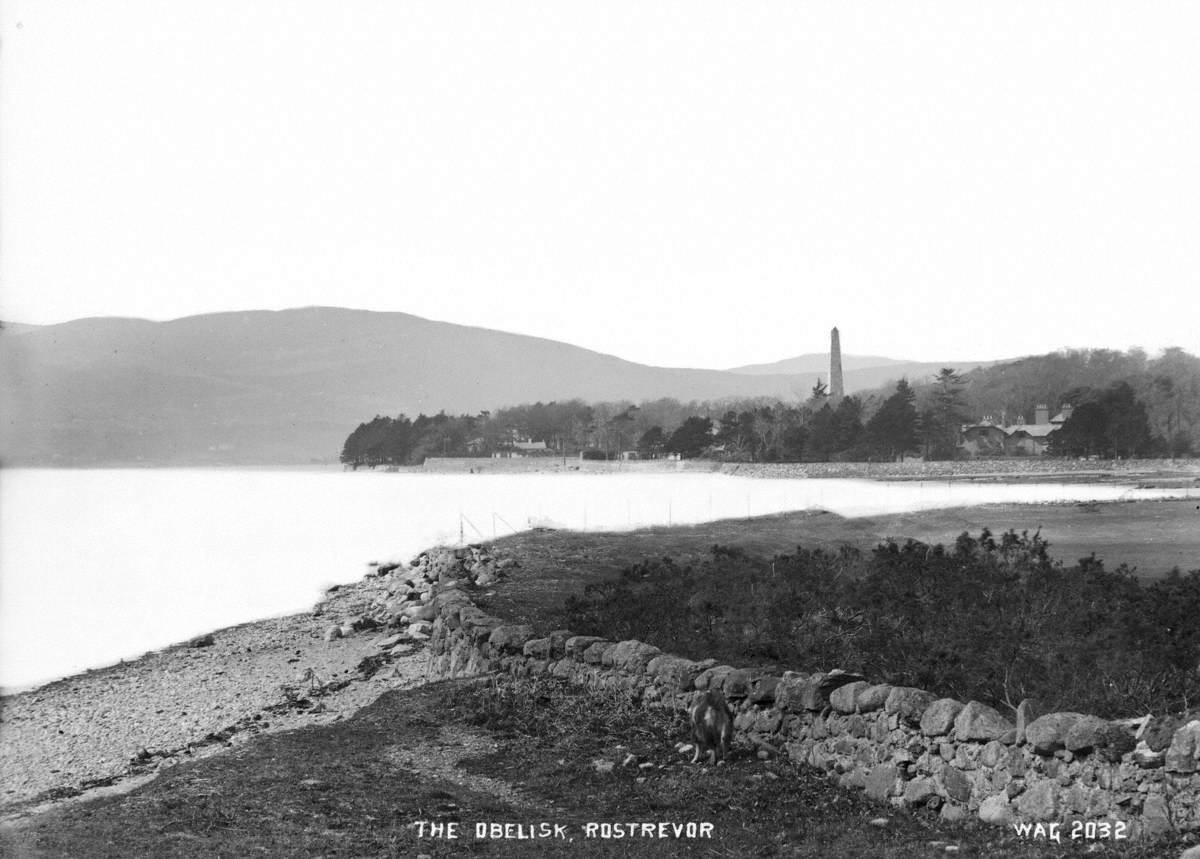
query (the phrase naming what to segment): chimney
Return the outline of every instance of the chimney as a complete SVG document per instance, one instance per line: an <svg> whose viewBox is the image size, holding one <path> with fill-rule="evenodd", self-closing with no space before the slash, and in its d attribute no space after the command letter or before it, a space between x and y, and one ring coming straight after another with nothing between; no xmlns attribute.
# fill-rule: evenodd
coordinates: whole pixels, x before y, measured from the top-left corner
<svg viewBox="0 0 1200 859"><path fill-rule="evenodd" d="M835 326L831 332L830 371L830 403L835 406L844 397L844 389L839 331Z"/></svg>
<svg viewBox="0 0 1200 859"><path fill-rule="evenodd" d="M1063 403L1061 410L1061 414L1063 418L1064 422L1070 419L1073 411L1073 406L1068 403Z"/></svg>
<svg viewBox="0 0 1200 859"><path fill-rule="evenodd" d="M1034 424L1039 425L1048 424L1050 415L1048 407L1044 404L1038 404L1035 408L1035 417Z"/></svg>

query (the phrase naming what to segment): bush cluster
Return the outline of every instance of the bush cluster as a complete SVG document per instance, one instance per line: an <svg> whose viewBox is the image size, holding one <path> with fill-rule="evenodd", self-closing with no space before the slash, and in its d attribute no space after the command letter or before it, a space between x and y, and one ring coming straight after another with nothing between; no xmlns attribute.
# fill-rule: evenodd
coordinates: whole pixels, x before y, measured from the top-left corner
<svg viewBox="0 0 1200 859"><path fill-rule="evenodd" d="M1028 696L1053 709L1078 710L1111 717L1185 709L1200 701L1200 569L1143 586L1126 566L1110 571L1094 556L1069 566L1048 557L1048 543L1035 534L1007 532L998 539L985 529L977 539L964 532L952 546L886 541L867 555L847 546L837 553L800 548L794 553L766 559L716 545L700 563L683 565L668 557L627 567L616 580L588 585L582 595L568 598L565 623L576 631L615 639L636 638L691 658L713 657L728 664L812 671L839 668L858 671L874 681L922 687L940 695L1012 707Z"/></svg>

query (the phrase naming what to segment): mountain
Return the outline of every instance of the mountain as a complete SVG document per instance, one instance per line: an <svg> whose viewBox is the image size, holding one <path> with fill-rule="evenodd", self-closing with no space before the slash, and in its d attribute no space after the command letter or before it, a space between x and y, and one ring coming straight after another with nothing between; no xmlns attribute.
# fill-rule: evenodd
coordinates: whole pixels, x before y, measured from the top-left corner
<svg viewBox="0 0 1200 859"><path fill-rule="evenodd" d="M844 385L846 392L869 391L883 387L903 377L916 384L932 378L944 367L950 367L962 373L1000 363L995 361L915 362L874 356L844 355L842 360ZM814 381L819 377L825 384L829 382L829 354L810 353L767 364L749 365L732 369L727 372L749 375L801 375Z"/></svg>
<svg viewBox="0 0 1200 859"><path fill-rule="evenodd" d="M7 464L121 464L287 463L336 458L347 433L376 414L471 412L524 402L579 397L590 400L647 399L669 396L687 400L744 396L799 397L792 378L780 375L751 377L717 371L649 367L550 340L426 320L406 314L315 307L294 310L221 313L161 322L121 318L93 318L46 326L12 326L0 331L0 453Z"/></svg>
<svg viewBox="0 0 1200 859"><path fill-rule="evenodd" d="M810 353L770 363L747 365L729 369L728 372L751 375L794 374L820 374L824 377L828 377L830 364L830 356L828 352L822 353ZM898 365L909 363L902 360L876 356L864 356L843 354L843 371Z"/></svg>
<svg viewBox="0 0 1200 859"><path fill-rule="evenodd" d="M5 464L277 464L335 460L349 431L377 414L468 413L522 403L577 397L589 401L675 398L683 401L751 397L803 400L819 376L828 381L827 356L803 356L815 370L800 373L662 368L638 364L552 340L427 320L409 314L314 307L293 310L216 313L163 322L124 318L90 318L54 325L33 326L5 323L0 332L0 456ZM918 379L943 365L894 362L846 371L846 390L868 389L903 375ZM845 357L846 367L889 359Z"/></svg>

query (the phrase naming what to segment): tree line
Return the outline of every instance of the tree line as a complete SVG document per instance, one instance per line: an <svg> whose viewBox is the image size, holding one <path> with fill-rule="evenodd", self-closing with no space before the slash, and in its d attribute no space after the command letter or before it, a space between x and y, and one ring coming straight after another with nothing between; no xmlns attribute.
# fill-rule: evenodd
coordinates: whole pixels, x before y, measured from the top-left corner
<svg viewBox="0 0 1200 859"><path fill-rule="evenodd" d="M1074 407L1070 418L1051 438L1051 455L1123 457L1157 455L1186 456L1200 449L1200 360L1180 349L1169 349L1152 361L1142 351L1081 350L1064 352L977 369L965 374L946 367L929 381L914 385L903 379L875 391L834 399L820 382L802 403L753 398L685 403L668 398L634 404L628 401L588 403L578 399L518 405L474 415L380 416L358 426L346 440L340 459L351 466L418 465L428 456L487 456L512 450L519 439L546 443L545 455L616 458L634 451L640 458L699 457L746 462L892 461L912 455L934 460L957 458L962 426L992 414L1001 423L1031 422L1035 405L1044 403L1055 413L1065 404Z"/></svg>
<svg viewBox="0 0 1200 859"><path fill-rule="evenodd" d="M916 391L903 379L879 403L852 395L833 403L824 384L818 384L804 403L792 404L763 400L687 403L666 399L635 404L625 402L588 404L580 400L527 404L475 415L379 416L358 426L345 441L340 460L352 466L419 465L427 456L486 456L513 449L519 439L546 442L545 455L575 456L581 454L607 459L634 452L641 458L706 456L732 461L762 462L866 459L889 460L917 451L935 426L940 437L949 438L947 420L959 419L953 408L943 414L934 410L924 421L916 409Z"/></svg>

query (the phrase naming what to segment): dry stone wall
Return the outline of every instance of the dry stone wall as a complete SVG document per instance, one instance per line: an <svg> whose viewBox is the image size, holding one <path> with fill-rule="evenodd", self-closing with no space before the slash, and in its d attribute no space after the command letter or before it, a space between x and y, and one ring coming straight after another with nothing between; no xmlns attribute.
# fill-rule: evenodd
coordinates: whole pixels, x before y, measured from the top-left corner
<svg viewBox="0 0 1200 859"><path fill-rule="evenodd" d="M1023 702L1012 719L981 702L941 698L921 689L878 684L846 671L771 674L672 655L640 641L612 641L567 630L541 631L485 614L471 598L480 586L493 586L514 559L498 560L484 547L440 548L421 554L409 568L386 568L375 576L380 596L366 603L376 619L412 627L419 637L429 636L431 676L451 677L498 672L517 676L550 675L595 688L624 690L648 705L686 709L699 692L721 690L735 711L736 743L769 755L784 755L817 769L845 787L860 789L879 802L902 808L929 806L951 821L971 814L993 824L1051 822L1108 827L1131 838L1200 828L1200 719L1148 729L1146 723L1112 722L1079 713L1037 713L1032 702Z"/></svg>

